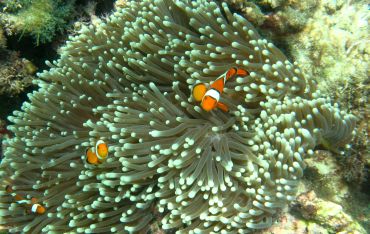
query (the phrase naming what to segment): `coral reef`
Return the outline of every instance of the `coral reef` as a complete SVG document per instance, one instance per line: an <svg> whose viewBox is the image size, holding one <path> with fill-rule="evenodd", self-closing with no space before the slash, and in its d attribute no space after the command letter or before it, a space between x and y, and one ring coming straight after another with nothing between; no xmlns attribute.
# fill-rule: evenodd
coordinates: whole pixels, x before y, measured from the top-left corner
<svg viewBox="0 0 370 234"><path fill-rule="evenodd" d="M315 151L315 154L309 157L305 158L305 162L307 166L305 173L305 178L310 180L313 184L312 185L313 189L318 193L320 197L323 197L331 201L341 204L345 203L349 196L349 187L347 183L343 180L343 176L340 172L344 170L339 164L333 155L333 154L328 151L318 150L320 151Z"/></svg>
<svg viewBox="0 0 370 234"><path fill-rule="evenodd" d="M358 109L361 105L363 108L368 101L367 98L369 83L369 68L368 70L370 48L368 47L369 41L368 36L369 26L368 22L369 14L367 3L360 1L356 2L348 1L335 1L336 5L332 7L333 1L319 1L319 5L313 16L307 23L303 31L297 35L294 35L289 42L291 53L295 60L299 62L303 70L311 76L316 78L320 90L321 90L350 109Z"/></svg>
<svg viewBox="0 0 370 234"><path fill-rule="evenodd" d="M327 228L319 224L313 220L306 220L290 214L295 212L288 212L288 210L284 210L284 212L278 219L276 224L269 228L260 232L256 232L256 234L308 234L315 233L324 234L328 234L330 233ZM296 208L295 213L296 213L300 212ZM356 233L359 234L361 233Z"/></svg>
<svg viewBox="0 0 370 234"><path fill-rule="evenodd" d="M250 21L256 26L259 26L260 31L265 35L267 35L275 39L280 35L285 35L301 31L315 11L318 1L314 0L297 1L293 0L288 1L270 0L265 1L231 0L224 0L239 11Z"/></svg>
<svg viewBox="0 0 370 234"><path fill-rule="evenodd" d="M328 201L323 200L317 197L314 191L310 191L299 195L294 205L295 207L305 219L314 221L325 228L328 233L361 233L365 234L366 232L363 227L350 216L344 212L342 206L338 204Z"/></svg>
<svg viewBox="0 0 370 234"><path fill-rule="evenodd" d="M37 69L32 62L24 58L20 58L17 52L4 51L4 57L0 58L0 95L5 95L12 96L17 95L20 93L26 88L31 85L33 79Z"/></svg>
<svg viewBox="0 0 370 234"><path fill-rule="evenodd" d="M344 154L340 155L324 150L316 150L314 154L305 158L304 160L307 166L305 172L302 183L298 190L299 193L306 193L311 190L315 192L319 198L329 202L333 202L341 205L346 213L358 222L365 228L369 230L370 226L369 220L363 217L369 216L370 207L368 207L370 197L366 190L367 189L364 166L367 163L361 158L357 158L350 154L352 148L349 148L349 150L341 152ZM351 177L350 182L348 177ZM355 160L355 162L350 161Z"/></svg>
<svg viewBox="0 0 370 234"><path fill-rule="evenodd" d="M68 20L72 18L73 12L74 0L63 1L59 0L36 0L32 1L26 0L7 0L2 2L0 6L3 6L3 11L0 15L0 18L8 35L16 34L21 35L26 34L32 36L35 40L36 44L50 42L56 34L58 32L65 30L67 25Z"/></svg>
<svg viewBox="0 0 370 234"><path fill-rule="evenodd" d="M312 18L309 19L301 32L286 38L289 52L294 59L299 62L300 66L304 72L315 78L318 83L318 87L325 95L329 96L343 107L351 110L358 118L358 124L353 142L343 154L336 157L339 163L329 163L336 168L337 175L332 174L332 179L328 176L319 176L325 183L316 183L321 188L315 191L326 191L335 195L332 201L338 202L347 208L356 207L354 199L359 197L355 195L368 186L368 176L369 167L367 163L370 157L369 138L370 128L368 118L370 112L369 93L370 83L368 66L369 62L369 48L368 44L369 18L368 1L330 1L322 0L318 3ZM360 208L352 210L354 216ZM348 195L346 200L344 194ZM315 162L314 157L311 162Z"/></svg>
<svg viewBox="0 0 370 234"><path fill-rule="evenodd" d="M182 233L246 233L270 227L281 209L294 200L298 185L306 165L303 159L312 154L315 146L322 145L339 148L350 142L355 124L355 117L340 110L338 104L332 104L330 98L322 96L311 79L305 78L296 63L290 63L281 51L260 36L250 23L238 14L232 14L226 5L203 0L192 1L180 0L145 0L140 2L127 0L127 7L117 9L110 17L85 26L60 49L60 59L48 64L51 70L41 73L35 82L40 89L29 95L29 102L24 103L21 111L16 111L8 119L14 124L8 127L15 134L8 142L0 173L2 188L9 184L16 192L36 198L47 210L45 215L28 214L7 192L0 192L0 225L6 225L10 232L108 232L146 232L157 213L161 214L161 228L167 230L175 229ZM227 84L221 99L231 110L227 113L219 111L204 112L191 97L191 89L197 82L211 83L232 66L241 67L249 72L246 78L237 77ZM110 152L106 161L96 166L86 163L85 151L100 139L108 143Z"/></svg>

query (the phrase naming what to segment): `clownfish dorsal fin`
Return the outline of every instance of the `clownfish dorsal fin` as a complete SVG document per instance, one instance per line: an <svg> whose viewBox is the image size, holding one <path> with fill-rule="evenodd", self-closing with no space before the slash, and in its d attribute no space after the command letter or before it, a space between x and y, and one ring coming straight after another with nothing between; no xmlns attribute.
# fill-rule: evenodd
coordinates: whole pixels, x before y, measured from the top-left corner
<svg viewBox="0 0 370 234"><path fill-rule="evenodd" d="M210 89L214 89L217 90L221 95L222 93L225 85L225 81L223 77L221 77L219 78L212 83L210 87L212 88Z"/></svg>

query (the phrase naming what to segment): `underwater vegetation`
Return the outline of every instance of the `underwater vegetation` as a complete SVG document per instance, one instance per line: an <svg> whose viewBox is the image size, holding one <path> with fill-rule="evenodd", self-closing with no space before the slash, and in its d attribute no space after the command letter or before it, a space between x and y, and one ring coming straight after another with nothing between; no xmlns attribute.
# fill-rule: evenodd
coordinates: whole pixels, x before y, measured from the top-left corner
<svg viewBox="0 0 370 234"><path fill-rule="evenodd" d="M68 231L83 232L116 232L133 233L148 230L150 223L159 216L161 228L167 230L175 229L182 233L246 233L270 227L284 207L295 199L298 185L306 165L304 158L308 155L314 155L314 147L321 146L336 149L347 145L351 140L356 118L342 110L328 98L317 90L315 82L298 68L298 63L291 63L279 49L262 37L246 19L229 11L228 5L207 1L164 0L127 1L125 8L119 8L105 19L98 19L91 25L85 26L60 49L60 59L48 63L50 69L41 73L35 82L39 89L30 94L27 102L8 119L14 124L8 127L15 137L9 139L1 167L0 222L9 232L60 233ZM212 98L217 108L207 111L204 97ZM204 85L199 99L194 90L200 83ZM37 207L45 207L45 212L36 212Z"/></svg>
<svg viewBox="0 0 370 234"><path fill-rule="evenodd" d="M1 50L2 55L0 58L0 95L14 96L19 94L24 91L27 87L31 85L35 74L37 69L35 65L30 61L24 58L20 58L18 53L13 51Z"/></svg>
<svg viewBox="0 0 370 234"><path fill-rule="evenodd" d="M68 21L72 18L74 8L73 8L75 1L73 0L64 1L60 0L5 0L0 3L2 10L0 14L0 19L8 35L18 34L19 36L28 35L34 38L36 44L50 42L58 32L66 30L68 25Z"/></svg>

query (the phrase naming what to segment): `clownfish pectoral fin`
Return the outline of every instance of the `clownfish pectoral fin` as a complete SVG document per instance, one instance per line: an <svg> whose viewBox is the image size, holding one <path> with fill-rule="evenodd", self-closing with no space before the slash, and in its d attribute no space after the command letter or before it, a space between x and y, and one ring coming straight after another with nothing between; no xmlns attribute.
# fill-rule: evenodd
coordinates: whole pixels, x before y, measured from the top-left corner
<svg viewBox="0 0 370 234"><path fill-rule="evenodd" d="M221 102L218 102L217 104L217 108L218 108L223 111L226 112L230 111L229 110L228 106L225 104Z"/></svg>
<svg viewBox="0 0 370 234"><path fill-rule="evenodd" d="M98 160L97 155L93 152L91 148L90 148L86 150L86 159L87 163L96 165L97 163L98 165Z"/></svg>
<svg viewBox="0 0 370 234"><path fill-rule="evenodd" d="M211 84L210 88L211 86L211 89L215 89L216 90L221 94L222 94L225 84L224 78L222 77L217 79Z"/></svg>
<svg viewBox="0 0 370 234"><path fill-rule="evenodd" d="M207 88L205 84L203 83L199 83L197 84L193 87L192 94L193 98L198 102L200 102L203 98L207 90Z"/></svg>

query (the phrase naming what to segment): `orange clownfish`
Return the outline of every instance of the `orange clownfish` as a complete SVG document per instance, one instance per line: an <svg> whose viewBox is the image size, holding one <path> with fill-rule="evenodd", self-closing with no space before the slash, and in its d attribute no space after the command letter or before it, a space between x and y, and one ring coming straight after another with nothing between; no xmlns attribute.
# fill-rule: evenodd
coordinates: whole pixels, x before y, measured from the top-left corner
<svg viewBox="0 0 370 234"><path fill-rule="evenodd" d="M45 213L46 210L45 207L38 203L37 204L37 199L32 197L31 200L28 200L21 196L21 195L14 193L14 192L10 185L7 185L5 189L6 192L11 194L14 197L15 201L19 204L23 204L28 208L27 212L38 214L40 215Z"/></svg>
<svg viewBox="0 0 370 234"><path fill-rule="evenodd" d="M100 163L105 160L108 155L108 145L102 140L98 140L95 145L95 148L90 148L86 150L86 159L87 163L96 165L96 164Z"/></svg>
<svg viewBox="0 0 370 234"><path fill-rule="evenodd" d="M226 82L232 78L236 76L244 77L250 74L245 70L240 68L232 67L225 73L218 78L210 85L210 89L208 89L204 83L199 83L194 86L192 93L193 97L196 101L201 102L201 107L207 112L212 110L218 108L227 113L228 109L226 104L219 102L220 97L223 92Z"/></svg>

